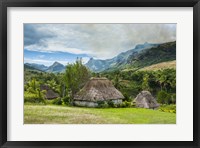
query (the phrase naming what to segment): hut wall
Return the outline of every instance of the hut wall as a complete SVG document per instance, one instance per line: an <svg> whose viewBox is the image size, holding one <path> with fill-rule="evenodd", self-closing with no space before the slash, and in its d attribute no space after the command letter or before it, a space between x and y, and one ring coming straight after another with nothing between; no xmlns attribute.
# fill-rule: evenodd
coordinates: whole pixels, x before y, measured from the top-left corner
<svg viewBox="0 0 200 148"><path fill-rule="evenodd" d="M77 106L90 107L98 107L98 103L94 102L82 101L74 101L74 104Z"/></svg>
<svg viewBox="0 0 200 148"><path fill-rule="evenodd" d="M85 101L80 101L76 100L75 102L74 100L74 105L78 106L87 107L98 107L98 103L97 102ZM111 100L115 105L122 104L122 99L117 99L115 100ZM105 102L107 102L106 100Z"/></svg>

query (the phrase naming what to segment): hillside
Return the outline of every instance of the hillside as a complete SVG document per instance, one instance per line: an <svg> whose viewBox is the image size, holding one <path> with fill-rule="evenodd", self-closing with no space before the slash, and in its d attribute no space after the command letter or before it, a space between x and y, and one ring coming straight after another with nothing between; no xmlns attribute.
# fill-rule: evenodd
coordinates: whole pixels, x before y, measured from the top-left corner
<svg viewBox="0 0 200 148"><path fill-rule="evenodd" d="M172 68L176 69L176 60L173 61L163 62L156 64L154 64L150 66L145 67L139 70L143 70L145 71L148 70L146 71L152 70L153 71L163 69Z"/></svg>
<svg viewBox="0 0 200 148"><path fill-rule="evenodd" d="M174 41L175 42L171 42L160 44L152 44L146 43L139 45L137 45L134 49L121 53L117 56L111 59L105 60L100 60L91 58L86 65L91 71L97 72L110 71L126 69L136 69L141 68L155 64L169 61L176 60L176 42Z"/></svg>
<svg viewBox="0 0 200 148"><path fill-rule="evenodd" d="M36 68L31 66L26 63L25 65L24 63L24 70L27 71L33 71L42 72L42 70Z"/></svg>
<svg viewBox="0 0 200 148"><path fill-rule="evenodd" d="M41 71L45 71L48 67L42 64L30 63L26 63L23 65L27 66L25 68L33 69Z"/></svg>
<svg viewBox="0 0 200 148"><path fill-rule="evenodd" d="M172 69L170 68L175 69L176 69L176 60L172 60L174 61L163 62L156 64L150 65L152 66L147 66L143 68L139 69L141 68L126 68L122 70L122 72L135 71L154 71L164 69Z"/></svg>
<svg viewBox="0 0 200 148"><path fill-rule="evenodd" d="M141 68L147 66L148 66L162 62L171 61L176 59L176 42L171 42L167 43L161 44L156 47L151 48L148 50L146 50L136 54L130 56L128 60L128 64L133 67L137 67Z"/></svg>
<svg viewBox="0 0 200 148"><path fill-rule="evenodd" d="M58 62L54 62L53 64L49 66L50 67L41 64L31 63L25 63L24 65L24 69L27 70L42 72L55 73L60 73L64 72L65 68L66 67L62 64Z"/></svg>
<svg viewBox="0 0 200 148"><path fill-rule="evenodd" d="M65 70L65 66L58 62L54 62L52 65L47 68L46 72L59 73L64 71Z"/></svg>
<svg viewBox="0 0 200 148"><path fill-rule="evenodd" d="M139 44L134 47L136 48L121 53L115 57L114 57L111 59L102 60L100 59L95 59L91 58L85 65L92 71L96 72L100 72L111 69L119 69L124 67L127 63L127 61L130 55L132 55L136 53L139 53L144 50L149 50L147 49L154 47L156 47L160 44L153 44L145 42L144 44Z"/></svg>

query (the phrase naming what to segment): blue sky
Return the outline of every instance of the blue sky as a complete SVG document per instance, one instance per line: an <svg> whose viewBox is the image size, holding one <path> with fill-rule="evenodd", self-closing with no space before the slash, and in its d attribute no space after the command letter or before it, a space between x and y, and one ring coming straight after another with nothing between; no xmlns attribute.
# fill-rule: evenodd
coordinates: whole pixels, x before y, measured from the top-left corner
<svg viewBox="0 0 200 148"><path fill-rule="evenodd" d="M25 49L24 50L24 59L25 63L34 63L43 64L48 66L53 64L56 61L65 65L69 64L67 63L72 63L78 58L82 58L83 62L85 63L91 58L85 54L73 54L66 52L44 52L36 51L32 51Z"/></svg>
<svg viewBox="0 0 200 148"><path fill-rule="evenodd" d="M57 61L65 65L68 63L73 63L77 57L82 57L84 64L92 57L98 59L108 59L113 57L117 55L122 52L132 49L138 44L143 44L144 42L155 43L162 43L176 40L176 24L24 24L24 63L34 63L43 64L48 66L54 63L53 62Z"/></svg>

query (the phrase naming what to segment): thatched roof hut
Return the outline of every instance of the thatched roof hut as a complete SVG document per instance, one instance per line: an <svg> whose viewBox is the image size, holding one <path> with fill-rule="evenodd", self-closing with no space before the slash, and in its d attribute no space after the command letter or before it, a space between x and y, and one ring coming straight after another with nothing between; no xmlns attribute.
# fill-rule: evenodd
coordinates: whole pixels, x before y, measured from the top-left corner
<svg viewBox="0 0 200 148"><path fill-rule="evenodd" d="M48 85L41 85L40 88L42 90L46 90L46 94L45 98L49 100L54 99L59 97L59 95L52 90Z"/></svg>
<svg viewBox="0 0 200 148"><path fill-rule="evenodd" d="M108 101L110 100L114 102L112 103L121 103L124 97L121 92L116 89L113 85L111 81L106 78L91 78L79 92L75 95L74 100L75 105L81 106L96 107L98 106L98 101Z"/></svg>
<svg viewBox="0 0 200 148"><path fill-rule="evenodd" d="M156 100L151 94L149 91L144 91L140 92L137 96L135 100L137 108L138 107L143 108L147 108L154 109L159 107L159 105Z"/></svg>

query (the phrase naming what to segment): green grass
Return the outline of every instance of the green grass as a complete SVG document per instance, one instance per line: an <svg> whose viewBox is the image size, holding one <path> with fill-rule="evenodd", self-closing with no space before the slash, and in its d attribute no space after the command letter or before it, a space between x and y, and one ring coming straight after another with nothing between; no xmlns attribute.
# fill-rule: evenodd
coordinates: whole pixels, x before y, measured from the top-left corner
<svg viewBox="0 0 200 148"><path fill-rule="evenodd" d="M162 69L172 68L176 69L176 60L172 60L174 61L163 62L156 64L154 64L150 66L145 67L139 70L142 70L147 71L145 70L150 71L154 71Z"/></svg>
<svg viewBox="0 0 200 148"><path fill-rule="evenodd" d="M25 104L24 107L24 124L175 124L176 122L176 114L163 112L156 110L145 109L133 108L108 108L104 109L94 108L69 107L65 106L47 105L29 105Z"/></svg>
<svg viewBox="0 0 200 148"><path fill-rule="evenodd" d="M155 71L163 69L176 69L176 60L171 61L163 62L159 63L144 67L140 69L136 68L131 68L123 69L122 72L135 71L139 70L140 71Z"/></svg>

